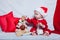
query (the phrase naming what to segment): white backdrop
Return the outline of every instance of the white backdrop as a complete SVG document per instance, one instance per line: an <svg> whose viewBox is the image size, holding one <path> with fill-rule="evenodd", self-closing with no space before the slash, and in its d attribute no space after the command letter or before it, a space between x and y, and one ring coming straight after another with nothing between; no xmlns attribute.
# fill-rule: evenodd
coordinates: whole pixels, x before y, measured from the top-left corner
<svg viewBox="0 0 60 40"><path fill-rule="evenodd" d="M34 9L41 6L45 6L48 7L49 11L48 9L48 14L46 18L46 19L48 23L49 29L54 30L53 25L53 17L56 5L56 2L58 1L54 0L0 0L0 15L3 15L9 12L9 11L13 11L14 12L14 16L17 17L22 17L20 16L25 15L29 17L32 17L34 13L33 14Z"/></svg>

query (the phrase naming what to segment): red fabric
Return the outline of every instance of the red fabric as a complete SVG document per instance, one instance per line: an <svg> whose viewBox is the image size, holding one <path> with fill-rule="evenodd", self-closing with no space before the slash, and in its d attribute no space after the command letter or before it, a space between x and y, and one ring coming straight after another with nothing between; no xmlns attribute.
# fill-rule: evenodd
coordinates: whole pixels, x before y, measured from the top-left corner
<svg viewBox="0 0 60 40"><path fill-rule="evenodd" d="M18 21L20 18L13 17L13 12L10 12L12 15L6 17L7 19L7 24L8 28L7 26L7 32L15 32L16 26L18 22Z"/></svg>
<svg viewBox="0 0 60 40"><path fill-rule="evenodd" d="M17 25L20 18L18 18L14 17L14 21L15 25Z"/></svg>
<svg viewBox="0 0 60 40"><path fill-rule="evenodd" d="M9 16L11 17L7 17L7 24L8 22L7 26L8 24L7 31L10 32L14 32L16 28L16 26L15 26L13 17Z"/></svg>
<svg viewBox="0 0 60 40"><path fill-rule="evenodd" d="M35 31L36 33L36 30L37 32L36 27L32 27L30 30L30 32L34 32Z"/></svg>
<svg viewBox="0 0 60 40"><path fill-rule="evenodd" d="M7 30L7 21L6 17L9 16L13 16L12 13L12 11L7 14L2 16L0 16L0 23L2 31L6 32Z"/></svg>
<svg viewBox="0 0 60 40"><path fill-rule="evenodd" d="M47 32L51 33L49 29L48 28L47 23L45 19L41 20L36 20L35 18L29 19L28 17L27 21L28 23L32 23L33 25L33 26L30 31L31 32L36 31L38 22L40 23L40 22L45 25L45 28L41 28L45 31L49 31Z"/></svg>
<svg viewBox="0 0 60 40"><path fill-rule="evenodd" d="M60 31L54 30L55 31L51 31L53 32L51 33L60 34Z"/></svg>
<svg viewBox="0 0 60 40"><path fill-rule="evenodd" d="M54 33L60 34L60 0L57 0L57 3L55 12L53 20L54 30L55 28Z"/></svg>
<svg viewBox="0 0 60 40"><path fill-rule="evenodd" d="M13 17L13 12L12 11L7 14L2 16L0 16L0 23L2 30L2 31L7 32L15 32L16 26L18 22L18 21L20 18Z"/></svg>
<svg viewBox="0 0 60 40"><path fill-rule="evenodd" d="M43 12L47 13L48 8L44 7L40 7L45 11Z"/></svg>
<svg viewBox="0 0 60 40"><path fill-rule="evenodd" d="M13 17L13 13L14 12L10 12L12 15L10 15L6 17L7 19L7 24L8 28L7 26L7 32L15 32L16 26L18 22L18 21L20 18Z"/></svg>
<svg viewBox="0 0 60 40"><path fill-rule="evenodd" d="M13 11L8 12L6 15L2 15L8 17L12 16L13 18Z"/></svg>
<svg viewBox="0 0 60 40"><path fill-rule="evenodd" d="M18 22L18 20L21 18L19 18L7 17L8 27L7 31L10 32L15 32L16 26Z"/></svg>
<svg viewBox="0 0 60 40"><path fill-rule="evenodd" d="M6 17L4 16L0 16L0 25L2 29L2 31L7 31L7 24Z"/></svg>

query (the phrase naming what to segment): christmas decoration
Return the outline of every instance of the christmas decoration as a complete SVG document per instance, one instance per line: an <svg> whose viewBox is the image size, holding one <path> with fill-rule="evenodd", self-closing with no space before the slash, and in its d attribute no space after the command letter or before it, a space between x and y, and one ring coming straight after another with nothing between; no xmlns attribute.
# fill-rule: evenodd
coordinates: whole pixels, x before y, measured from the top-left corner
<svg viewBox="0 0 60 40"><path fill-rule="evenodd" d="M16 34L17 36L21 36L26 33L28 33L27 27L26 23L25 18L26 17L22 16L18 23L16 27L17 29L16 30Z"/></svg>

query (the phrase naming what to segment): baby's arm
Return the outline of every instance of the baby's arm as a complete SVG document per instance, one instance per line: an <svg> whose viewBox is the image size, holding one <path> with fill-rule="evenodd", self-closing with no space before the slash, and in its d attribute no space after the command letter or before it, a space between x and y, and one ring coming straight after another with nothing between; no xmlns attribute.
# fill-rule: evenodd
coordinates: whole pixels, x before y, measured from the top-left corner
<svg viewBox="0 0 60 40"><path fill-rule="evenodd" d="M32 23L32 19L28 18L26 20L28 23Z"/></svg>
<svg viewBox="0 0 60 40"><path fill-rule="evenodd" d="M48 28L48 26L46 20L43 19L40 23L39 21L39 25L43 28Z"/></svg>

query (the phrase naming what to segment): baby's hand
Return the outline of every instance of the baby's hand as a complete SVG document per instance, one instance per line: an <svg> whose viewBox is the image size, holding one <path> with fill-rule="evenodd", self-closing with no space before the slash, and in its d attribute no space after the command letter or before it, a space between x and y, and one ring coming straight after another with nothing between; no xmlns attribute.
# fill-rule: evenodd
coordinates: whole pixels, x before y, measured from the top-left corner
<svg viewBox="0 0 60 40"><path fill-rule="evenodd" d="M38 24L41 26L43 27L41 28L45 28L45 25L41 23Z"/></svg>
<svg viewBox="0 0 60 40"><path fill-rule="evenodd" d="M21 16L25 19L28 17L26 16Z"/></svg>
<svg viewBox="0 0 60 40"><path fill-rule="evenodd" d="M41 23L38 24L41 26L43 26L43 24Z"/></svg>
<svg viewBox="0 0 60 40"><path fill-rule="evenodd" d="M45 31L44 36L49 36L49 32L47 31Z"/></svg>
<svg viewBox="0 0 60 40"><path fill-rule="evenodd" d="M38 35L34 32L32 32L32 36L36 36Z"/></svg>
<svg viewBox="0 0 60 40"><path fill-rule="evenodd" d="M25 19L25 16L20 17L23 18Z"/></svg>

